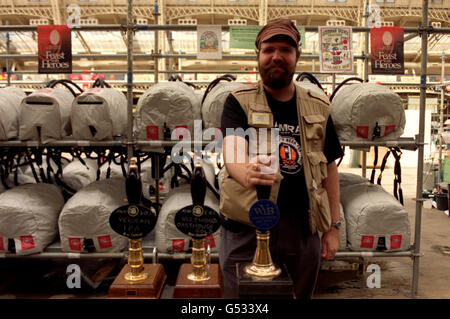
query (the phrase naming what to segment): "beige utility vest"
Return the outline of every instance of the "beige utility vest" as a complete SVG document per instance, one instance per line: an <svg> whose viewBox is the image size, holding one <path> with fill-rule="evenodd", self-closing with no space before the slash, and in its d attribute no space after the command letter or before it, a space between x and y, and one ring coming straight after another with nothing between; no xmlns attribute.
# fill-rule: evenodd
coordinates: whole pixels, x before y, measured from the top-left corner
<svg viewBox="0 0 450 319"><path fill-rule="evenodd" d="M296 85L296 99L301 147L304 171L309 200L309 223L310 229L313 234L318 231L325 232L329 230L331 225L331 218L327 192L322 185L323 180L327 177L327 160L323 152L324 148L327 121L330 112L328 99L324 96ZM251 225L248 214L250 207L257 199L256 190L247 188L240 184L226 172L221 184L220 211L226 217L239 222ZM267 101L261 80L256 84L235 90L232 94L237 99L247 116L249 127L262 128L270 129L274 127L273 115ZM270 199L276 203L282 177L278 167L277 178L271 190ZM269 140L266 145L261 145L258 141L258 148L265 147L270 153L271 149ZM278 151L278 144L275 150Z"/></svg>

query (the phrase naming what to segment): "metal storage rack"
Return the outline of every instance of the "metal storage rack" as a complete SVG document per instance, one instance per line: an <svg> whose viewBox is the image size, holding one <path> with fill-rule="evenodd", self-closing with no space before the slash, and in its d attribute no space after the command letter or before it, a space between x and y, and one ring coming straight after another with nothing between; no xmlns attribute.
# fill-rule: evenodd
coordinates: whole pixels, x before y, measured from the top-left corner
<svg viewBox="0 0 450 319"><path fill-rule="evenodd" d="M126 150L129 159L136 148L146 151L163 147L169 147L174 145L175 141L137 141L133 139L133 86L137 83L133 82L133 73L145 73L149 71L133 70L133 59L138 58L154 59L155 63L158 59L173 58L195 58L195 55L169 54L158 53L135 55L132 50L133 32L143 30L153 30L192 31L196 30L196 26L170 25L137 25L133 24L132 5L132 0L128 0L127 25L108 25L82 26L77 30L88 31L106 31L117 30L126 31L127 43L127 55L114 55L115 58L127 58L127 77L128 123L127 138L124 140L101 142L66 140L52 142L44 145L38 142L30 142L12 141L0 142L0 147L14 148L47 147L87 147L122 148ZM426 93L427 49L427 36L432 33L450 33L450 28L434 29L428 26L428 0L423 0L422 17L422 25L418 28L404 28L405 33L418 33L422 39L422 50L420 96L420 110L419 133L413 140L400 140L385 142L362 143L349 141L342 141L342 145L358 148L365 148L373 146L396 146L400 148L418 150L417 177L414 242L409 250L389 253L377 252L340 251L336 254L336 258L347 257L409 257L413 259L413 276L411 293L414 298L418 295L419 261L421 256L420 247L422 202L422 197L424 145L424 118ZM12 254L0 254L0 258L103 258L126 258L127 252L115 253L62 253L57 244L51 244L43 253L26 256L19 256ZM144 258L188 260L191 254L183 253L174 255L157 253L151 244L146 246L144 238ZM366 32L366 48L362 55L355 55L354 59L363 59L365 64L365 79L368 79L368 62L369 58L368 35L371 28L363 27L352 27L353 32ZM9 58L28 58L37 56L23 56L9 54L9 42L7 42L7 55L1 55L7 62L8 85L11 84L10 75L15 73L10 71ZM36 26L0 26L0 32L21 31L36 31ZM224 55L222 59L256 59L255 55L238 56L232 55ZM177 71L158 71L158 63L155 64L155 82L158 82L158 73L180 73ZM104 55L88 55L74 55L74 57L101 58L108 57ZM363 177L366 173L366 153L363 152ZM310 55L301 57L305 59L317 59L318 55ZM306 31L318 31L317 27L307 27ZM158 41L158 33L155 31L155 48ZM229 30L229 26L222 26L223 31ZM217 258L217 254L213 254L211 258ZM111 70L107 72L113 73L118 71ZM239 71L230 73L245 73ZM155 12L156 19L159 13ZM223 73L227 71L213 73ZM333 77L333 87L335 78Z"/></svg>

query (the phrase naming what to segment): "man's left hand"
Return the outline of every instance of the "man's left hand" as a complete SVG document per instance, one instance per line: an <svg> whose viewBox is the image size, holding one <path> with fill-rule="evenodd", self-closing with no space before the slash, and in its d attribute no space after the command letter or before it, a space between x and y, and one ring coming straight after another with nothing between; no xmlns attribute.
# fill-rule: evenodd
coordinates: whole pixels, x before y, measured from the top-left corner
<svg viewBox="0 0 450 319"><path fill-rule="evenodd" d="M322 239L322 243L321 258L325 260L326 260L330 259L334 257L338 249L339 245L339 230L334 227L330 227L332 228L327 232L323 234Z"/></svg>

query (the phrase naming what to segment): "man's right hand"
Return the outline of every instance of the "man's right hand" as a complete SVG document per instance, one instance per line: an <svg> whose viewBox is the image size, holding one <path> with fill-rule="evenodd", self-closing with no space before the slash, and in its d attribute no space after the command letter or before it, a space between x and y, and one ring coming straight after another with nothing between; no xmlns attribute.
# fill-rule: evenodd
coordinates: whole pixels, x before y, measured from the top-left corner
<svg viewBox="0 0 450 319"><path fill-rule="evenodd" d="M246 164L246 178L245 176L246 187L253 188L258 185L272 186L276 179L275 175L276 171L273 169L273 165L276 158L274 156L260 155L254 159L250 161L250 163Z"/></svg>
<svg viewBox="0 0 450 319"><path fill-rule="evenodd" d="M276 179L275 174L278 169L278 158L273 155L260 155L255 157L249 158L248 153L248 143L243 136L229 135L223 139L223 153L225 166L230 176L236 180L241 186L248 188L255 188L255 185L264 185L271 186ZM244 154L243 158L240 160L238 154Z"/></svg>

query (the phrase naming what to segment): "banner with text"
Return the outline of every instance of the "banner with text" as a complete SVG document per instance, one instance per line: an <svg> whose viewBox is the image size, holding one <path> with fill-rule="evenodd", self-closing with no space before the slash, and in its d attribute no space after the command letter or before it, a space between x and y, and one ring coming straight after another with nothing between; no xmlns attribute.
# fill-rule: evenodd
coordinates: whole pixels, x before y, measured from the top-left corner
<svg viewBox="0 0 450 319"><path fill-rule="evenodd" d="M404 31L402 27L384 27L374 28L376 27L370 29L371 49L371 66L373 74L404 74Z"/></svg>
<svg viewBox="0 0 450 319"><path fill-rule="evenodd" d="M320 72L353 72L353 68L352 37L352 31L351 27L322 26L318 28L319 34L319 43L321 43L320 50Z"/></svg>
<svg viewBox="0 0 450 319"><path fill-rule="evenodd" d="M222 33L221 26L207 25L202 26L197 26L197 59L222 59Z"/></svg>
<svg viewBox="0 0 450 319"><path fill-rule="evenodd" d="M72 63L71 40L71 29L65 25L40 25L37 27L38 39L38 73L48 74L51 73L72 73Z"/></svg>
<svg viewBox="0 0 450 319"><path fill-rule="evenodd" d="M255 49L255 41L258 33L263 26L249 25L247 26L230 26L230 48L239 49ZM305 42L305 28L302 26L296 26L301 36L299 47L303 49L306 47Z"/></svg>

